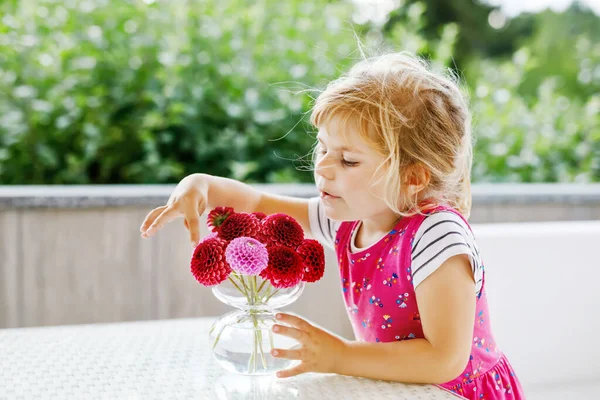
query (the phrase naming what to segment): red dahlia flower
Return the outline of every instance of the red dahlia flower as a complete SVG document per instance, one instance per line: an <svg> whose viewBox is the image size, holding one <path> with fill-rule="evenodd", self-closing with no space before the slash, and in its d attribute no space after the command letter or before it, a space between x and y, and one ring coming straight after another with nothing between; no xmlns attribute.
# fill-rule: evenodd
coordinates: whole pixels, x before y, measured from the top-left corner
<svg viewBox="0 0 600 400"><path fill-rule="evenodd" d="M279 213L268 216L261 221L262 227L262 241L267 245L283 245L295 249L301 244L304 237L304 233L299 223L292 217L288 215Z"/></svg>
<svg viewBox="0 0 600 400"><path fill-rule="evenodd" d="M323 246L316 240L312 239L305 239L298 248L297 251L303 262L304 273L302 280L306 282L315 282L321 279L324 274L325 263Z"/></svg>
<svg viewBox="0 0 600 400"><path fill-rule="evenodd" d="M264 279L268 279L274 287L279 289L292 287L299 283L302 279L303 273L303 269L302 260L296 251L288 247L280 246L271 246L267 248L269 259L267 268L262 271L259 275Z"/></svg>
<svg viewBox="0 0 600 400"><path fill-rule="evenodd" d="M230 215L234 213L234 209L230 207L217 207L210 211L207 217L207 224L209 228L213 232L217 232L222 224Z"/></svg>
<svg viewBox="0 0 600 400"><path fill-rule="evenodd" d="M213 286L219 284L227 279L232 270L226 261L225 250L227 242L217 237L207 237L201 242L197 246L194 251L191 262L191 271L198 282L206 286Z"/></svg>
<svg viewBox="0 0 600 400"><path fill-rule="evenodd" d="M229 241L239 237L249 237L257 239L260 239L261 226L258 218L251 214L247 213L232 213L221 225L218 232L220 238Z"/></svg>

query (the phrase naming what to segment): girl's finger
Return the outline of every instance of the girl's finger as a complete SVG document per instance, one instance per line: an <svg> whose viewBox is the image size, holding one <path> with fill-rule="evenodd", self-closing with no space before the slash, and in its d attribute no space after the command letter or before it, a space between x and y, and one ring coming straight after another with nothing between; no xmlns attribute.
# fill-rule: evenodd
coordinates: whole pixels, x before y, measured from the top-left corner
<svg viewBox="0 0 600 400"><path fill-rule="evenodd" d="M168 207L164 210L156 219L150 226L145 233L147 236L151 236L164 226L164 225L178 217L179 212L177 209Z"/></svg>
<svg viewBox="0 0 600 400"><path fill-rule="evenodd" d="M303 319L299 317L290 314L282 313L278 313L276 316L277 320L285 323L306 332L310 332L313 326Z"/></svg>
<svg viewBox="0 0 600 400"><path fill-rule="evenodd" d="M306 344L308 337L306 332L296 328L275 324L272 329L275 333L292 338L303 344Z"/></svg>
<svg viewBox="0 0 600 400"><path fill-rule="evenodd" d="M290 369L277 372L277 377L282 378L287 378L301 374L307 372L304 368L302 363L299 365Z"/></svg>
<svg viewBox="0 0 600 400"><path fill-rule="evenodd" d="M198 243L200 239L200 217L197 206L190 203L191 204L184 209L186 225L189 228L191 244L195 247Z"/></svg>
<svg viewBox="0 0 600 400"><path fill-rule="evenodd" d="M288 350L282 349L275 349L271 350L271 352L272 357L283 358L293 360L303 360L302 350L298 349L296 350L292 349Z"/></svg>
<svg viewBox="0 0 600 400"><path fill-rule="evenodd" d="M158 215L160 215L167 206L162 206L154 209L148 213L140 227L140 231L141 233L145 233L148 228L154 221Z"/></svg>

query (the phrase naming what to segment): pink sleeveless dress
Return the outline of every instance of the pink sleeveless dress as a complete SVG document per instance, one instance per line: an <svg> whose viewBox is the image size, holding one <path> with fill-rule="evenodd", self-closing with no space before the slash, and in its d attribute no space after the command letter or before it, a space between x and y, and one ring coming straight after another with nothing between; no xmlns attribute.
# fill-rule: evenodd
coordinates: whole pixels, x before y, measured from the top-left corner
<svg viewBox="0 0 600 400"><path fill-rule="evenodd" d="M401 219L392 231L378 242L368 248L355 253L350 253L350 239L359 222L342 222L335 237L335 249L339 264L343 295L349 317L357 340L368 342L390 342L424 337L412 282L411 261L411 249L416 232L426 216L417 215ZM523 390L509 362L497 346L491 331L485 289L485 275L477 298L472 347L470 359L464 371L455 379L439 386L469 399L525 399ZM428 212L450 211L458 215L469 225L459 212L449 207L440 206Z"/></svg>

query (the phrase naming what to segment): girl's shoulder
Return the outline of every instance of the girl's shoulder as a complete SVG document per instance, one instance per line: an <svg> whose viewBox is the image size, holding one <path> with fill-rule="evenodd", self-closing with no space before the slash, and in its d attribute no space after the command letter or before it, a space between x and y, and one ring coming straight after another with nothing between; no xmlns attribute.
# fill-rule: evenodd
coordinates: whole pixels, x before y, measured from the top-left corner
<svg viewBox="0 0 600 400"><path fill-rule="evenodd" d="M474 275L478 293L481 288L484 270L478 244L469 224L459 211L448 207L440 207L422 216L419 224L414 229L410 252L411 256L411 266L413 277L413 283L415 287L422 282L447 260L454 255L466 254L469 258Z"/></svg>
<svg viewBox="0 0 600 400"><path fill-rule="evenodd" d="M428 230L428 225L437 223L441 219L449 219L471 231L471 227L466 218L459 210L448 205L427 203L420 208L420 212L412 217L415 223L406 224L411 226L409 230L418 231Z"/></svg>

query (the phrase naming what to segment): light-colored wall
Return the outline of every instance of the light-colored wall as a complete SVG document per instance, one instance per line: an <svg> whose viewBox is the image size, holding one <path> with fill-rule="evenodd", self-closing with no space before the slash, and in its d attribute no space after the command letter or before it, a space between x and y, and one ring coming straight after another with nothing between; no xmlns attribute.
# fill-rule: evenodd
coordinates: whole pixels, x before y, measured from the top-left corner
<svg viewBox="0 0 600 400"><path fill-rule="evenodd" d="M166 226L154 238L140 239L138 228L146 213L147 209L125 208L105 209L43 209L0 212L0 303L0 328L11 327L55 325L216 315L232 310L213 296L211 290L197 283L190 272L189 263L192 251L187 234L180 219ZM300 311L320 309L310 299L330 299L341 307L341 297L335 292L319 290L334 287L337 280L334 255L329 253L327 259L329 267L321 284L308 285L301 299L292 307ZM328 311L317 318L329 328L338 331L346 331L340 325L344 318L340 317L340 324L332 323ZM202 221L202 237L208 234L203 216Z"/></svg>
<svg viewBox="0 0 600 400"><path fill-rule="evenodd" d="M153 238L145 240L140 238L138 229L147 212L152 208L165 202L173 186L129 187L88 187L64 188L58 187L0 188L0 328L172 318L222 314L230 309L214 297L209 289L199 285L188 270L192 250L181 220L169 224ZM568 190L563 186L552 193L548 186L532 190L529 186L512 193L505 188L495 190L475 188L472 223L522 221L600 219L600 187L592 190L579 187ZM351 333L342 303L334 254L327 252L328 269L322 282L307 285L305 292L289 309L303 314L325 327L348 337ZM266 186L268 190L305 196L314 194L311 187L290 185L281 187ZM203 235L208 234L203 224Z"/></svg>
<svg viewBox="0 0 600 400"><path fill-rule="evenodd" d="M486 269L486 284L491 322L496 341L515 369L530 400L581 399L598 398L600 387L600 348L595 344L600 334L600 298L598 287L600 276L600 262L597 248L600 243L600 221L500 224L478 224L473 226Z"/></svg>

